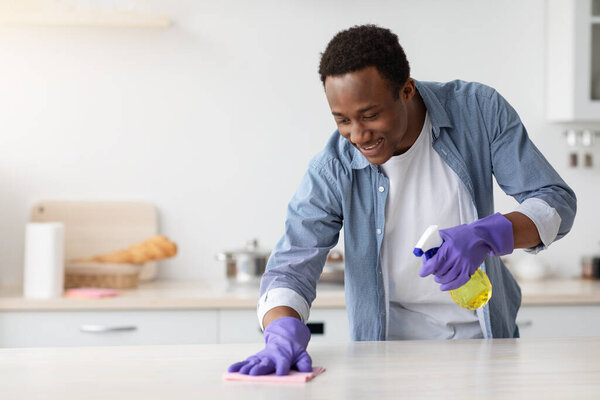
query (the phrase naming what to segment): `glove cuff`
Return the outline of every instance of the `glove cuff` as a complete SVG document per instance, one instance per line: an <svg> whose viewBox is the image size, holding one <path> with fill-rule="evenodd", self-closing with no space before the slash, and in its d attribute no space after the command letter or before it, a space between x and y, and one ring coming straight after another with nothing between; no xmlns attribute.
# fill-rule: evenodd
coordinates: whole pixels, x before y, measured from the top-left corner
<svg viewBox="0 0 600 400"><path fill-rule="evenodd" d="M292 340L301 346L306 350L311 334L308 326L298 319L293 317L282 317L272 321L265 329L264 332L265 342L268 343L271 337L274 336L283 337L289 340Z"/></svg>
<svg viewBox="0 0 600 400"><path fill-rule="evenodd" d="M500 256L512 253L514 249L514 239L512 223L500 213L496 213L483 218L473 223L472 226L475 230L478 236L485 240L491 248L490 255Z"/></svg>

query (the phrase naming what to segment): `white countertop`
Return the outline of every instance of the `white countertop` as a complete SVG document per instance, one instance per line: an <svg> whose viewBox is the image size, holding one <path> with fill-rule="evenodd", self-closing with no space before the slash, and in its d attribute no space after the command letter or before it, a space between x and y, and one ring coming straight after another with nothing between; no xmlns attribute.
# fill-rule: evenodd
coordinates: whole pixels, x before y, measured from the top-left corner
<svg viewBox="0 0 600 400"><path fill-rule="evenodd" d="M64 297L49 299L27 299L22 297L22 288L0 288L0 311L40 310L176 310L229 309L255 309L257 304L259 291L258 285L252 286L241 286L231 287L224 283L220 285L210 285L202 281L159 281L143 282L137 289L119 290L119 296L109 298L93 299L81 299ZM345 308L343 285L325 284L320 286L317 298L312 306L318 308Z"/></svg>
<svg viewBox="0 0 600 400"><path fill-rule="evenodd" d="M523 281L519 282L522 292L522 305L561 305L578 304L583 305L600 304L600 280L587 280L576 278L570 279L555 279L536 281Z"/></svg>
<svg viewBox="0 0 600 400"><path fill-rule="evenodd" d="M303 384L225 382L220 378L228 365L262 349L262 344L227 345L223 344L167 346L0 349L0 399L131 399L233 399L237 400L300 399L469 399L600 399L600 337L563 339L506 339L447 341L404 341L337 343L310 343L309 349L314 365L325 366L327 371L310 382Z"/></svg>
<svg viewBox="0 0 600 400"><path fill-rule="evenodd" d="M255 309L258 296L258 286L230 289L224 284L220 286L210 285L200 281L153 281L155 282L142 283L138 289L123 290L118 297L99 299L86 299L62 298L38 300L23 298L21 288L0 288L0 311L39 310L168 310L172 309L189 310L216 309ZM521 282L523 305L542 306L547 305L600 304L600 281L589 281L578 279L556 279L534 282ZM333 284L319 284L316 301L312 304L314 308L344 308L345 304L343 286Z"/></svg>

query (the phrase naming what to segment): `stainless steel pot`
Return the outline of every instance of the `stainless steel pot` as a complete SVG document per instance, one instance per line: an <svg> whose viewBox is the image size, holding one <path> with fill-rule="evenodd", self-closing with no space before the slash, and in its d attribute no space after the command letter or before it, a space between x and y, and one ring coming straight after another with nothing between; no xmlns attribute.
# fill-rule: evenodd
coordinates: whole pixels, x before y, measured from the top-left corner
<svg viewBox="0 0 600 400"><path fill-rule="evenodd" d="M320 282L337 283L344 284L344 256L341 250L336 249L332 249L329 253L326 259L322 273L319 280Z"/></svg>
<svg viewBox="0 0 600 400"><path fill-rule="evenodd" d="M225 262L226 272L226 277L230 282L239 283L258 283L265 270L268 259L270 255L270 251L261 249L259 247L257 239L250 239L247 243L245 248L231 251L225 251L217 254L217 260Z"/></svg>

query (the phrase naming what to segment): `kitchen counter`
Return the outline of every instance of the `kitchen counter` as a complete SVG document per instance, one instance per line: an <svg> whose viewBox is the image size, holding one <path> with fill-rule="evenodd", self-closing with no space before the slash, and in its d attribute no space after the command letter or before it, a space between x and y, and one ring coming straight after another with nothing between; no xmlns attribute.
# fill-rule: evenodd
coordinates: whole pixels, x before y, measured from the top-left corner
<svg viewBox="0 0 600 400"><path fill-rule="evenodd" d="M120 295L114 298L90 299L61 298L40 300L23 298L21 288L0 288L0 311L53 310L171 310L234 309L254 309L257 303L258 287L252 286L231 288L226 285L210 285L201 281L155 281L141 284L138 289L121 291ZM600 304L600 281L590 281L579 279L562 279L520 283L523 295L522 305L547 305ZM319 284L313 308L344 308L345 304L343 286L334 284Z"/></svg>
<svg viewBox="0 0 600 400"><path fill-rule="evenodd" d="M159 281L144 282L136 289L120 290L120 295L115 297L98 299L59 298L49 299L30 299L22 298L22 288L0 288L0 311L51 310L119 310L123 309L134 310L194 310L217 309L255 309L257 304L259 289L258 285L230 286L225 283L214 285L210 285L203 281L183 281L177 280L169 281ZM319 289L317 298L313 304L314 308L345 308L343 286L335 284L321 284Z"/></svg>
<svg viewBox="0 0 600 400"><path fill-rule="evenodd" d="M526 398L549 399L598 399L600 395L600 337L568 339L496 339L490 340L327 343L311 343L308 348L315 365L325 366L328 371L305 384L223 382L221 376L228 365L262 349L260 344L229 345L131 346L71 348L0 349L0 398L53 399L167 399L291 399L413 399L503 399Z"/></svg>
<svg viewBox="0 0 600 400"><path fill-rule="evenodd" d="M585 305L600 304L600 280L587 280L576 278L570 279L555 279L536 281L525 281L519 282L522 292L522 305Z"/></svg>

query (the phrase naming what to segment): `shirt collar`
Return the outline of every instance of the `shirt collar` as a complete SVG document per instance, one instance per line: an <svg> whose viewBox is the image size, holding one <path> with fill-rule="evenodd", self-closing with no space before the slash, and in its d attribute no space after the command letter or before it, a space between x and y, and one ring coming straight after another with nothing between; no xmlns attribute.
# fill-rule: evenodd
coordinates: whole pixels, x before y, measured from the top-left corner
<svg viewBox="0 0 600 400"><path fill-rule="evenodd" d="M449 117L439 100L428 86L426 83L415 80L416 87L424 102L432 124L433 134L436 139L439 136L441 127L452 127ZM362 169L370 165L376 170L377 166L371 164L358 149L352 146L352 155L351 168L356 169Z"/></svg>
<svg viewBox="0 0 600 400"><path fill-rule="evenodd" d="M355 147L351 145L352 147L352 155L351 168L354 169L362 169L372 164L370 164L370 163L360 151Z"/></svg>
<svg viewBox="0 0 600 400"><path fill-rule="evenodd" d="M433 134L436 139L439 136L441 127L453 128L449 117L445 109L429 86L428 83L415 80L416 87L424 102L432 124Z"/></svg>

